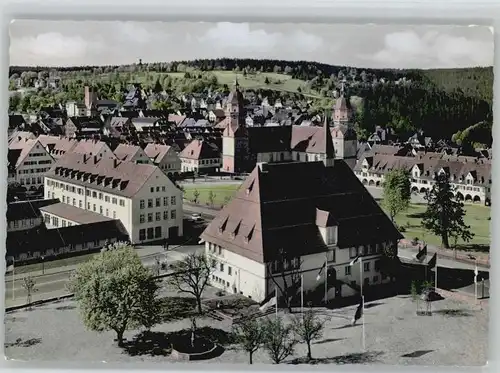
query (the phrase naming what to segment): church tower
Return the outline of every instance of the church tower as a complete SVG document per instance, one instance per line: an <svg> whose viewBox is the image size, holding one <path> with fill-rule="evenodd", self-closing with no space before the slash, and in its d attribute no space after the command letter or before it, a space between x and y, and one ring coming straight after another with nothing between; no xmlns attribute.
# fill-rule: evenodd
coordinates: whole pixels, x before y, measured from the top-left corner
<svg viewBox="0 0 500 373"><path fill-rule="evenodd" d="M334 147L337 151L336 154L336 158L342 158L352 169L356 165L357 147L357 135L355 130L352 125L352 110L348 100L345 95L345 91L344 82L342 82L340 97L337 99L333 109L333 122L334 126L332 132Z"/></svg>
<svg viewBox="0 0 500 373"><path fill-rule="evenodd" d="M238 82L236 77L234 86L227 99L225 114L226 127L223 133L222 160L222 171L232 173L240 173L248 171L247 169L249 156L248 143L248 132L245 124L244 105L243 95L240 90Z"/></svg>
<svg viewBox="0 0 500 373"><path fill-rule="evenodd" d="M330 127L328 123L328 119L326 113L325 114L324 122L322 130L323 131L322 135L325 146L323 158L323 162L326 167L330 167L334 166L335 158L335 151Z"/></svg>

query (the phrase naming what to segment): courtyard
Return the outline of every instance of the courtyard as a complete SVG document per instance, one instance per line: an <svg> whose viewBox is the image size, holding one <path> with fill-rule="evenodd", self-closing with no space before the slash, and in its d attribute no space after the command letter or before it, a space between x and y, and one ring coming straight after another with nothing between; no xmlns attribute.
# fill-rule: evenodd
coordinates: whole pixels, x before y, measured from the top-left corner
<svg viewBox="0 0 500 373"><path fill-rule="evenodd" d="M452 299L445 299L432 303L433 316L416 316L417 304L407 295L373 301L366 304L365 317L366 339L366 351L362 352L362 327L360 321L353 328L349 324L357 306L351 306L333 310L322 308L317 309L319 316L326 323L322 338L312 343L313 364L350 364L433 365L453 365L478 366L486 364L488 340L488 304L479 309L475 306ZM188 329L191 323L189 318L194 299L186 298L165 286L161 294L169 304L169 311L165 316L165 322L152 328L148 341L133 344L132 339L141 332L137 330L128 331L125 336L128 340L126 347L120 348L113 342L114 334L110 332L98 333L86 330L79 317L75 302L70 300L45 305L28 310L21 310L7 314L5 320L5 353L8 359L46 361L144 362L155 363L173 362L166 342L182 329ZM197 323L199 331L224 347L224 352L219 356L200 363L248 363L247 354L231 341L231 321L227 319L217 320L206 316L198 318ZM299 362L306 354L306 345L298 344L293 355L282 364L293 364ZM254 356L254 364L271 363L265 350L259 350ZM208 288L205 293L206 299L217 298L216 289ZM289 318L287 314L280 312L281 317ZM273 312L268 317L275 317Z"/></svg>

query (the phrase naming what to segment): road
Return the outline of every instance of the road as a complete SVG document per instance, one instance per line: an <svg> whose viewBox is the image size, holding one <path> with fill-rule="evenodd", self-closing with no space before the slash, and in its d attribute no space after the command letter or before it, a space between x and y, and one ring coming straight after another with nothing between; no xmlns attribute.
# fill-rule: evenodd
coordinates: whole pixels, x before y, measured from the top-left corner
<svg viewBox="0 0 500 373"><path fill-rule="evenodd" d="M74 269L65 269L66 267L62 267L59 272L36 276L32 276L36 283L36 289L33 299L34 301L40 299L59 296L69 292L66 289L66 285ZM161 261L165 261L165 254L167 263L171 264L181 260L188 254L203 251L204 245L190 245L179 247L174 250L170 250L166 253L160 252L155 255L150 255L146 257L142 257L141 260L145 266L152 267L155 265L157 258ZM23 286L23 278L18 278L13 282L11 277L7 275L5 282L5 294L7 306L23 303L26 299L27 293ZM11 298L14 291L15 299Z"/></svg>

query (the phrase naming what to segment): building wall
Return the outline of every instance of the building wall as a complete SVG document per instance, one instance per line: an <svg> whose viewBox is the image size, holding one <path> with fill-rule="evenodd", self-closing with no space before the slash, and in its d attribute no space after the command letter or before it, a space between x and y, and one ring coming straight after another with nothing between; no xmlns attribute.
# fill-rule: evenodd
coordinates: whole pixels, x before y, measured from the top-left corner
<svg viewBox="0 0 500 373"><path fill-rule="evenodd" d="M221 167L221 158L206 159L202 159L198 160L193 159L181 158L181 167L182 172L197 172L195 171L201 172L205 171L206 172L211 172L215 171Z"/></svg>
<svg viewBox="0 0 500 373"><path fill-rule="evenodd" d="M178 235L183 236L183 225L182 194L161 170L157 169L135 196L128 198L105 192L86 187L71 184L70 180L63 182L47 177L45 179L45 199L58 198L63 202L86 210L95 212L113 219L119 219L126 229L133 243L155 241L169 236L169 227L178 227ZM158 238L153 234L152 238L147 236L148 228L154 231L155 227L161 227L161 234ZM153 204L152 208L147 208L149 198ZM160 198L160 206L156 206L156 198ZM148 222L148 214L152 214L152 222ZM146 236L142 240L141 231L145 232ZM141 215L143 215L145 221L141 224ZM164 198L167 198L167 206L164 205ZM163 218L166 210L168 219ZM144 203L144 208L141 208L141 199ZM158 212L160 219L156 220ZM150 188L154 188L152 193Z"/></svg>
<svg viewBox="0 0 500 373"><path fill-rule="evenodd" d="M223 167L222 171L227 172L235 172L235 160L233 156L225 155L223 157Z"/></svg>
<svg viewBox="0 0 500 373"><path fill-rule="evenodd" d="M206 242L205 247L206 253L209 257L213 257L217 262L216 267L210 280L212 285L231 293L237 293L251 298L257 301L261 301L265 296L266 281L265 276L266 272L265 265L234 253L214 244ZM223 266L221 269L221 263Z"/></svg>
<svg viewBox="0 0 500 373"><path fill-rule="evenodd" d="M223 140L222 151L223 155L225 156L227 156L225 155L234 157L235 155L235 139L232 137L223 137L222 142Z"/></svg>
<svg viewBox="0 0 500 373"><path fill-rule="evenodd" d="M32 148L25 159L23 161L16 169L16 182L18 182L25 187L29 189L31 187L39 187L45 184L43 180L45 174L51 167L54 162L53 158L38 141Z"/></svg>
<svg viewBox="0 0 500 373"><path fill-rule="evenodd" d="M81 223L65 218L67 217L58 216L58 215L46 212L42 212L46 228L49 229L61 228L76 225L81 225Z"/></svg>
<svg viewBox="0 0 500 373"><path fill-rule="evenodd" d="M181 160L178 155L173 148L170 148L166 154L158 165L162 170L168 174L169 173L181 172L182 167L181 164Z"/></svg>
<svg viewBox="0 0 500 373"><path fill-rule="evenodd" d="M37 217L39 218L25 219L10 221L8 221L7 228L7 232L21 231L31 229L41 225L42 223L42 217Z"/></svg>

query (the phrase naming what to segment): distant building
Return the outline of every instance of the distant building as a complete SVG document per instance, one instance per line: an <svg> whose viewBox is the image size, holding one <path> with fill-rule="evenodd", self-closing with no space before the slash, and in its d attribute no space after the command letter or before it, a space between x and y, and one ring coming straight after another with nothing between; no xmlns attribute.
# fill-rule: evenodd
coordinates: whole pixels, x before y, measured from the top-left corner
<svg viewBox="0 0 500 373"><path fill-rule="evenodd" d="M168 145L160 144L156 144L150 143L145 147L144 151L151 161L170 177L177 177L181 169L181 160L179 156L173 147Z"/></svg>
<svg viewBox="0 0 500 373"><path fill-rule="evenodd" d="M194 139L184 148L179 155L181 163L182 172L196 172L201 174L217 172L221 166L220 150L213 144L203 140Z"/></svg>

